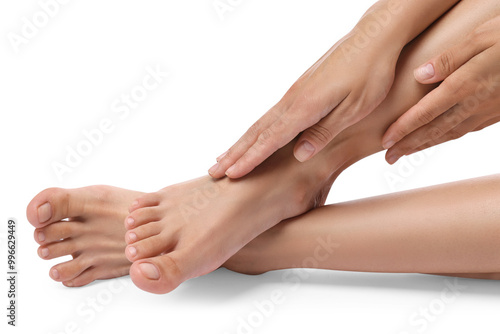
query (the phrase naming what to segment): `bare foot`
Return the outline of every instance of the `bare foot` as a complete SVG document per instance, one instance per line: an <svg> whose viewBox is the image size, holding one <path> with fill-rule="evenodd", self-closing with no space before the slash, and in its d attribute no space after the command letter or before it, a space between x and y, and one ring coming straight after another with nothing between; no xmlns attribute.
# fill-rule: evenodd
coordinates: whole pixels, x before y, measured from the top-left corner
<svg viewBox="0 0 500 334"><path fill-rule="evenodd" d="M124 255L126 244L124 240L125 230L123 222L128 213L127 209L131 202L143 193L107 186L92 186L76 189L70 189L50 188L43 191L33 198L27 208L27 217L31 224L36 227L34 238L40 245L38 252L39 256L44 259L51 259L70 254L74 259L58 264L51 268L49 275L53 279L71 287L83 286L99 279L105 279L127 275L131 264Z"/></svg>
<svg viewBox="0 0 500 334"><path fill-rule="evenodd" d="M130 214L125 221L128 231L125 238L128 244L126 254L129 260L134 262L130 270L131 279L141 289L155 293L166 293L174 289L181 283L191 278L203 275L216 269L246 244L261 233L286 218L295 216L323 203L333 178L311 172L311 165L297 162L291 153L292 146L288 145L285 149L279 151L247 177L236 181L228 179L215 180L208 176L162 189L158 192L144 195L136 199L130 209Z"/></svg>

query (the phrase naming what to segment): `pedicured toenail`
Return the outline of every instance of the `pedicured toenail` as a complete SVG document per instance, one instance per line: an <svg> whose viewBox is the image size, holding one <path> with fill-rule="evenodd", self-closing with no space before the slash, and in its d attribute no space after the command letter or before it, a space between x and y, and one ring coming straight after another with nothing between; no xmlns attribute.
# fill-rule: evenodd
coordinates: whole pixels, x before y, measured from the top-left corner
<svg viewBox="0 0 500 334"><path fill-rule="evenodd" d="M51 272L51 277L54 279L59 279L60 277L60 275L57 269L52 269Z"/></svg>
<svg viewBox="0 0 500 334"><path fill-rule="evenodd" d="M153 280L157 280L160 278L160 274L159 271L156 266L150 263L143 263L139 264L139 267L144 276L149 279Z"/></svg>
<svg viewBox="0 0 500 334"><path fill-rule="evenodd" d="M135 242L137 239L137 235L135 233L131 232L128 234L128 238L130 242Z"/></svg>
<svg viewBox="0 0 500 334"><path fill-rule="evenodd" d="M52 211L51 206L49 202L47 202L42 205L38 207L38 218L40 223L44 223L48 221L50 219L52 215Z"/></svg>
<svg viewBox="0 0 500 334"><path fill-rule="evenodd" d="M132 217L128 217L130 218L127 218L127 222L128 226L133 226L133 225L135 221Z"/></svg>
<svg viewBox="0 0 500 334"><path fill-rule="evenodd" d="M135 257L137 255L137 251L135 247L129 247L128 250L129 254L133 257Z"/></svg>
<svg viewBox="0 0 500 334"><path fill-rule="evenodd" d="M46 257L49 255L49 251L48 248L42 248L41 250L40 248L40 253L41 257L45 258Z"/></svg>
<svg viewBox="0 0 500 334"><path fill-rule="evenodd" d="M41 242L45 241L45 236L43 232L38 232L38 241Z"/></svg>

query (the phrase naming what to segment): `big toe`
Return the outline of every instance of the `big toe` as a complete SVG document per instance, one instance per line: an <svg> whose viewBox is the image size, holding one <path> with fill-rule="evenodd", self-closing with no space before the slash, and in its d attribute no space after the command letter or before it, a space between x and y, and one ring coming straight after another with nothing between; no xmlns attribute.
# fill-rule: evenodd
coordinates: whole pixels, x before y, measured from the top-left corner
<svg viewBox="0 0 500 334"><path fill-rule="evenodd" d="M176 252L174 252L155 257L134 262L130 269L130 275L132 280L137 287L148 292L159 294L167 293L173 290L187 279L183 271L179 266L179 261L176 260Z"/></svg>
<svg viewBox="0 0 500 334"><path fill-rule="evenodd" d="M41 227L53 222L59 221L65 218L72 218L80 216L84 213L84 205L86 200L84 188L78 189L49 188L44 190L34 197L28 205L27 208L27 219L35 227Z"/></svg>

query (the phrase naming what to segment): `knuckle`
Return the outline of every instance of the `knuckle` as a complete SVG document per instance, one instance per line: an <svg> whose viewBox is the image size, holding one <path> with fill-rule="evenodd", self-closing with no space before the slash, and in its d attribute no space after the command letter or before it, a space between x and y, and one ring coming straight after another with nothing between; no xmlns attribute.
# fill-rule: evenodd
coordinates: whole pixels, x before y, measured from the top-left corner
<svg viewBox="0 0 500 334"><path fill-rule="evenodd" d="M447 138L448 136L449 140L455 140L460 138L465 135L465 132L454 129L452 129L447 133Z"/></svg>
<svg viewBox="0 0 500 334"><path fill-rule="evenodd" d="M331 131L327 128L320 124L317 124L307 130L306 135L311 140L316 143L323 144L327 144L333 137L333 135Z"/></svg>
<svg viewBox="0 0 500 334"><path fill-rule="evenodd" d="M267 128L259 135L256 142L258 146L262 146L266 147L269 146L271 141L273 137L273 131L271 128Z"/></svg>
<svg viewBox="0 0 500 334"><path fill-rule="evenodd" d="M420 124L427 124L431 122L434 118L434 117L431 110L428 108L422 108L416 115L416 119L419 123Z"/></svg>
<svg viewBox="0 0 500 334"><path fill-rule="evenodd" d="M444 133L442 129L436 126L434 126L430 128L427 133L427 137L433 140L437 140L438 138L442 137Z"/></svg>
<svg viewBox="0 0 500 334"><path fill-rule="evenodd" d="M455 67L454 58L453 54L449 49L441 54L438 60L437 65L439 70L442 74L447 75L453 72Z"/></svg>

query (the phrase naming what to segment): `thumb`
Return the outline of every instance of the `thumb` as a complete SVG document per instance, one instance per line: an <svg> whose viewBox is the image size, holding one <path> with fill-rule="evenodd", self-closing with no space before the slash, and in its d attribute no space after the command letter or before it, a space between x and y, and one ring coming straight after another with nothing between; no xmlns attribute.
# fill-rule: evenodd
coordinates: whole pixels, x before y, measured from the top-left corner
<svg viewBox="0 0 500 334"><path fill-rule="evenodd" d="M476 55L485 49L470 40L473 38L470 34L464 41L448 49L417 68L414 72L414 76L417 81L423 84L430 84L442 81L450 75Z"/></svg>
<svg viewBox="0 0 500 334"><path fill-rule="evenodd" d="M294 151L294 155L297 160L301 162L306 161L310 159L318 153L332 140L336 133L334 133L326 127L320 124L321 122L311 127L304 131L302 135L299 138L295 146Z"/></svg>

